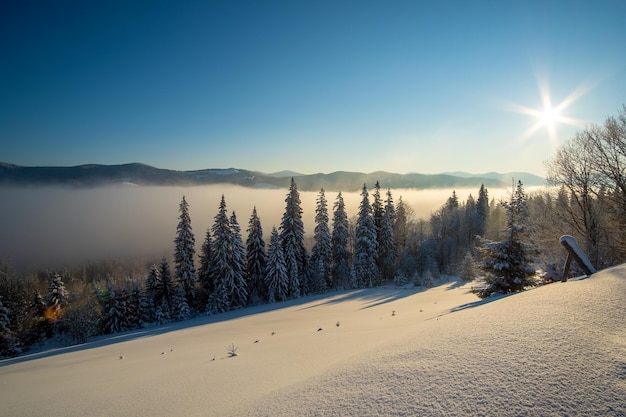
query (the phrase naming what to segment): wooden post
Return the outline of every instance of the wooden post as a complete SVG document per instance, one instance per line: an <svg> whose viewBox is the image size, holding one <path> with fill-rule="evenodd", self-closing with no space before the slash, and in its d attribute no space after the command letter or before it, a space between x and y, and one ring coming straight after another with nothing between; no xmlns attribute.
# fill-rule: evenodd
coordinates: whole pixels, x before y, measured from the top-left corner
<svg viewBox="0 0 626 417"><path fill-rule="evenodd" d="M564 275L561 281L566 283L572 259L576 261L576 262L587 275L590 275L596 272L596 270L587 256L578 244L574 237L569 235L562 235L559 240L561 244L565 247L568 252L568 255L564 269Z"/></svg>
<svg viewBox="0 0 626 417"><path fill-rule="evenodd" d="M561 282L566 282L568 278L569 271L571 264L572 257L570 253L568 253L565 264L563 272L563 276L561 280Z"/></svg>

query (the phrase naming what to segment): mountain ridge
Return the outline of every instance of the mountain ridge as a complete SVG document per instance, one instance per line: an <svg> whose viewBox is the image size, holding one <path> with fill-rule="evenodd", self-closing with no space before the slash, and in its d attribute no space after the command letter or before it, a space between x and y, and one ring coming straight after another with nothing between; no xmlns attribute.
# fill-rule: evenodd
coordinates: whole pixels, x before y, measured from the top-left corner
<svg viewBox="0 0 626 417"><path fill-rule="evenodd" d="M157 186L225 184L230 184L253 188L288 188L292 177L296 182L300 191L317 191L322 187L328 191L358 191L365 184L372 188L377 181L382 188L418 189L479 187L483 184L487 187L509 187L511 178L520 179L526 186L541 185L545 183L545 179L529 173L503 173L471 174L463 172L435 174L425 174L415 173L401 174L379 171L368 173L344 171L336 171L331 173L301 174L291 171L282 171L268 174L257 171L235 168L213 168L197 170L182 171L159 168L137 162L116 165L88 164L73 166L20 166L0 161L0 185L27 186L57 185L77 187L88 187L118 184L129 184Z"/></svg>

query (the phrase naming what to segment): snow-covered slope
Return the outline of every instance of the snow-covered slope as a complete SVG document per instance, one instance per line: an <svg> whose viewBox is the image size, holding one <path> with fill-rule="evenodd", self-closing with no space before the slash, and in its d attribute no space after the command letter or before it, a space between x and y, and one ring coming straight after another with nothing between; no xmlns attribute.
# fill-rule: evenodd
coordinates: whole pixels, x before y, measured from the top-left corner
<svg viewBox="0 0 626 417"><path fill-rule="evenodd" d="M0 415L15 416L136 416L285 416L390 415L405 416L551 416L626 416L626 309L623 301L626 294L626 265L597 273L587 279L557 283L507 297L479 300L468 292L469 286L451 282L429 290L409 289L380 289L346 292L237 311L162 328L152 328L95 341L85 346L0 362ZM232 343L238 348L236 357L229 357L227 347Z"/></svg>

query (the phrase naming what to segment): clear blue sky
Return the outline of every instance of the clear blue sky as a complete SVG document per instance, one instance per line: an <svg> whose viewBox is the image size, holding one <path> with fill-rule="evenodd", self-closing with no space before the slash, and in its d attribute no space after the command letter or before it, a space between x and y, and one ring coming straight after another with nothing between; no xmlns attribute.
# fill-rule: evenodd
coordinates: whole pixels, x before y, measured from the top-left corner
<svg viewBox="0 0 626 417"><path fill-rule="evenodd" d="M543 174L543 161L587 122L599 124L626 104L626 1L571 1L313 1L33 1L7 0L0 3L0 161L29 166L141 162L155 166L180 170L233 167L272 172L287 169L307 173L347 170L433 173L460 170L475 172L520 170ZM541 91L545 91L553 107L566 100L553 129L537 125L539 117L518 110L544 110Z"/></svg>

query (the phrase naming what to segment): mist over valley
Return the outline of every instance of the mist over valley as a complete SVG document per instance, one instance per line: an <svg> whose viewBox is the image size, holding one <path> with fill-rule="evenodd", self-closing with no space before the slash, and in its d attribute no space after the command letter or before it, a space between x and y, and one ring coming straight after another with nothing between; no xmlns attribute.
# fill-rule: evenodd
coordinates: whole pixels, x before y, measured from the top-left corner
<svg viewBox="0 0 626 417"><path fill-rule="evenodd" d="M55 186L32 186L28 187L0 186L0 194L3 202L0 206L0 256L7 257L19 268L55 268L66 264L115 258L142 257L147 263L172 255L180 201L184 195L189 204L192 225L198 251L204 240L206 231L213 223L223 193L229 213L235 211L244 236L252 210L256 207L267 241L273 227L279 227L285 207L286 189L258 189L226 184L194 186L141 186L120 184L99 187L79 188ZM443 205L454 190L459 198L464 201L471 193L476 199L478 191L477 187L420 190L412 189L390 189L397 205L400 197L413 211L416 218L428 219L431 213ZM300 191L306 240L310 242L313 236L315 207L319 191ZM360 192L342 192L349 218L356 216L361 197ZM511 190L506 188L488 188L489 196L497 201ZM330 219L332 223L332 207L339 192L326 191ZM371 199L371 185L367 184Z"/></svg>

